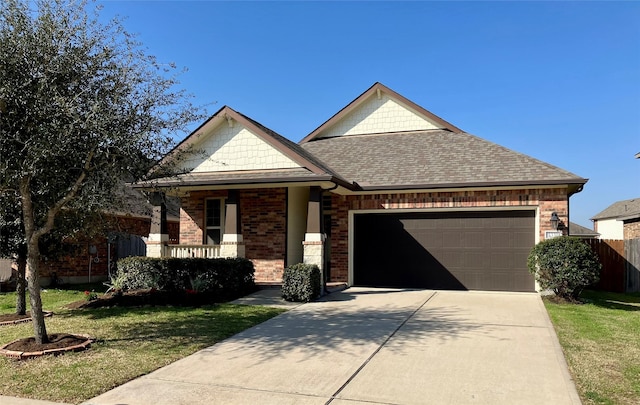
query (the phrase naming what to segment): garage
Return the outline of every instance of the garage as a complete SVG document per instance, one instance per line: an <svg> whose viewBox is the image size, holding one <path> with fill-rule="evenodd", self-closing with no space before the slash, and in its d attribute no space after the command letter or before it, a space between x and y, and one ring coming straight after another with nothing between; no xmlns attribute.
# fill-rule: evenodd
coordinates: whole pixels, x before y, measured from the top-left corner
<svg viewBox="0 0 640 405"><path fill-rule="evenodd" d="M527 291L534 291L534 280L527 270L527 257L535 242L535 210L506 210L502 211L460 211L446 212L354 213L353 285L362 286L441 289L454 290Z"/></svg>

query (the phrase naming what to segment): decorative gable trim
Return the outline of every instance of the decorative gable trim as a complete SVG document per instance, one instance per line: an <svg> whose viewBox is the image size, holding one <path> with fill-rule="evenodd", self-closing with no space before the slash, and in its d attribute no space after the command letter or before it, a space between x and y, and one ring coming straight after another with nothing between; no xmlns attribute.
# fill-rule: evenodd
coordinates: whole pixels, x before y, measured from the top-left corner
<svg viewBox="0 0 640 405"><path fill-rule="evenodd" d="M220 125L226 125L232 128L238 125L243 127L269 145L300 166L306 168L315 174L326 174L327 170L324 169L286 144L287 140L260 124L239 113L227 106L223 107L196 129L192 133L169 152L155 167L158 168L174 159L182 153L186 152L197 143L201 141L201 137L212 131ZM292 146L297 147L297 145L292 143Z"/></svg>
<svg viewBox="0 0 640 405"><path fill-rule="evenodd" d="M386 95L392 100L407 107L418 115L422 116L428 121L440 128L455 132L463 132L462 130L439 117L378 82L375 84L320 126L307 136L300 141L300 145L317 138L321 138L324 133L339 122L347 118L348 115L360 107L371 97L376 97L380 100Z"/></svg>

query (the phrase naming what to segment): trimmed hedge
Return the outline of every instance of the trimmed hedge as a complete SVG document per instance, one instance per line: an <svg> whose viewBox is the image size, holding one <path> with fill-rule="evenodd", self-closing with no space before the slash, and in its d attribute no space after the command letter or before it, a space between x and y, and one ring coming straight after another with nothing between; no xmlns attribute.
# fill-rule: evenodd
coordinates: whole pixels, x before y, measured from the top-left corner
<svg viewBox="0 0 640 405"><path fill-rule="evenodd" d="M308 302L316 298L320 295L321 287L321 280L319 266L308 264L300 263L285 268L283 276L282 296L286 301L303 302Z"/></svg>
<svg viewBox="0 0 640 405"><path fill-rule="evenodd" d="M557 296L567 299L576 299L584 288L598 282L601 268L597 254L583 241L577 238L564 236L543 241L537 244L532 250L528 258L528 268L543 289L552 290Z"/></svg>
<svg viewBox="0 0 640 405"><path fill-rule="evenodd" d="M242 258L219 258L211 259L189 258L164 258L130 257L117 261L117 274L113 281L113 288L123 291L142 289L155 289L161 291L175 292L188 290L194 293L205 294L216 302L230 300L254 291L255 287L254 276L254 266L250 260Z"/></svg>

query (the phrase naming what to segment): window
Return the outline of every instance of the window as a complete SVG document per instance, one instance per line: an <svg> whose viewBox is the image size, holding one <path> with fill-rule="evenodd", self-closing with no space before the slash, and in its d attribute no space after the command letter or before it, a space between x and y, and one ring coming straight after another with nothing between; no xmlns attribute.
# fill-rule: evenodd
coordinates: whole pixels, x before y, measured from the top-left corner
<svg viewBox="0 0 640 405"><path fill-rule="evenodd" d="M204 243L208 245L218 245L221 243L223 232L224 218L224 205L222 199L207 199L205 206L205 239Z"/></svg>

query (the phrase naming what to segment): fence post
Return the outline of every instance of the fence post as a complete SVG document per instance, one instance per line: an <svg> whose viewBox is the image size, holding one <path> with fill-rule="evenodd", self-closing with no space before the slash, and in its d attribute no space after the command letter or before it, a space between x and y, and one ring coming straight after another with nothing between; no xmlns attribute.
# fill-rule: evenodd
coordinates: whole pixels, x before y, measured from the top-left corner
<svg viewBox="0 0 640 405"><path fill-rule="evenodd" d="M640 292L640 238L638 239L630 239L625 241L625 256L626 260L625 267L625 292Z"/></svg>

